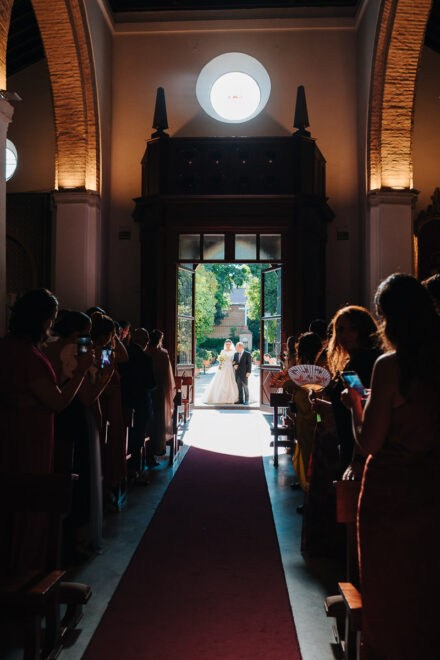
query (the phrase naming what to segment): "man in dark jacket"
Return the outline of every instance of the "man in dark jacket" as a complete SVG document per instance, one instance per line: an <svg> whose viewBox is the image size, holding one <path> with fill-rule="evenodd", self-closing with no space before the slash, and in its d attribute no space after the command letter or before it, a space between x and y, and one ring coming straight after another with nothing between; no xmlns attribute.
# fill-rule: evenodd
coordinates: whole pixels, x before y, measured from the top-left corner
<svg viewBox="0 0 440 660"><path fill-rule="evenodd" d="M243 343L238 342L236 346L236 352L233 359L233 365L235 370L235 374L239 395L239 399L238 403L244 404L248 404L249 400L249 396L248 379L251 374L252 365L252 361L250 353L244 349Z"/></svg>
<svg viewBox="0 0 440 660"><path fill-rule="evenodd" d="M134 424L129 433L129 451L131 455L129 466L133 472L138 472L140 464L140 455L149 426L152 420L153 412L151 398L151 392L156 385L151 357L145 351L149 341L148 331L143 328L137 328L133 333L131 342L126 349L129 357L128 362L118 365L121 378L121 384L122 404L124 409L134 409ZM153 467L156 463L154 456L151 452L148 441L146 461L149 467Z"/></svg>

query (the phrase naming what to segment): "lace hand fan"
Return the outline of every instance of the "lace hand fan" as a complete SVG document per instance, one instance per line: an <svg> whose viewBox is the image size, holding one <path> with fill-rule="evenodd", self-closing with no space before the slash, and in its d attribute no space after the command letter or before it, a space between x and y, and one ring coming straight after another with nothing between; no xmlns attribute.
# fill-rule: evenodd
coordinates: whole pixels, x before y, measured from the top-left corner
<svg viewBox="0 0 440 660"><path fill-rule="evenodd" d="M291 379L296 385L302 387L318 392L324 389L329 384L331 377L329 372L325 369L316 365L304 365L296 365L288 369L288 372Z"/></svg>

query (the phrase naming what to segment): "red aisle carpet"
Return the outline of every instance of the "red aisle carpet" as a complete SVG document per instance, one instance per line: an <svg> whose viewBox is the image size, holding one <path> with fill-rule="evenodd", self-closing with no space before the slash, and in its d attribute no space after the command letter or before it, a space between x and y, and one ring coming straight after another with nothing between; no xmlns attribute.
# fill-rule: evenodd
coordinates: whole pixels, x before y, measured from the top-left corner
<svg viewBox="0 0 440 660"><path fill-rule="evenodd" d="M300 653L288 598L261 458L245 458L214 453L191 447L172 481L112 599L106 612L84 656L87 660L300 660Z"/></svg>

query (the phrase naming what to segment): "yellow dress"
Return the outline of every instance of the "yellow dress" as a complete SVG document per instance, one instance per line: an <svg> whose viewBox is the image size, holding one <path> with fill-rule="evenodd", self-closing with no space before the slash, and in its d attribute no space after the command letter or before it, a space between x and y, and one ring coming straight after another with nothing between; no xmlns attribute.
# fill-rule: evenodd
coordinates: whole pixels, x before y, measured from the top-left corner
<svg viewBox="0 0 440 660"><path fill-rule="evenodd" d="M298 388L294 395L294 400L296 408L296 433L297 443L293 459L293 464L297 478L302 490L306 491L307 473L315 435L316 425L316 414L312 409L309 400L309 395L308 391L301 388Z"/></svg>

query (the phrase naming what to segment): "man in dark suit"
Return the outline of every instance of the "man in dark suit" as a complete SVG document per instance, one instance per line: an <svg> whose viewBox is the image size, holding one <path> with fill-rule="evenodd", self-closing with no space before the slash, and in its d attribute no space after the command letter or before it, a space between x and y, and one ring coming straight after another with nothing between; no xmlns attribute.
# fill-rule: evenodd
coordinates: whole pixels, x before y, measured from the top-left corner
<svg viewBox="0 0 440 660"><path fill-rule="evenodd" d="M251 374L252 362L250 353L244 349L243 343L238 342L236 346L236 352L233 359L233 365L235 370L235 374L239 395L239 404L248 404L249 400L249 396L248 379Z"/></svg>
<svg viewBox="0 0 440 660"><path fill-rule="evenodd" d="M129 449L131 456L128 468L135 473L139 470L141 450L151 422L153 413L151 398L151 392L156 386L153 368L152 359L145 351L149 341L149 332L142 328L137 328L132 335L132 340L127 349L129 361L118 366L121 379L122 404L124 408L134 409L134 425L129 432ZM146 462L149 467L153 467L158 464L154 456L154 449L150 440L147 444Z"/></svg>

